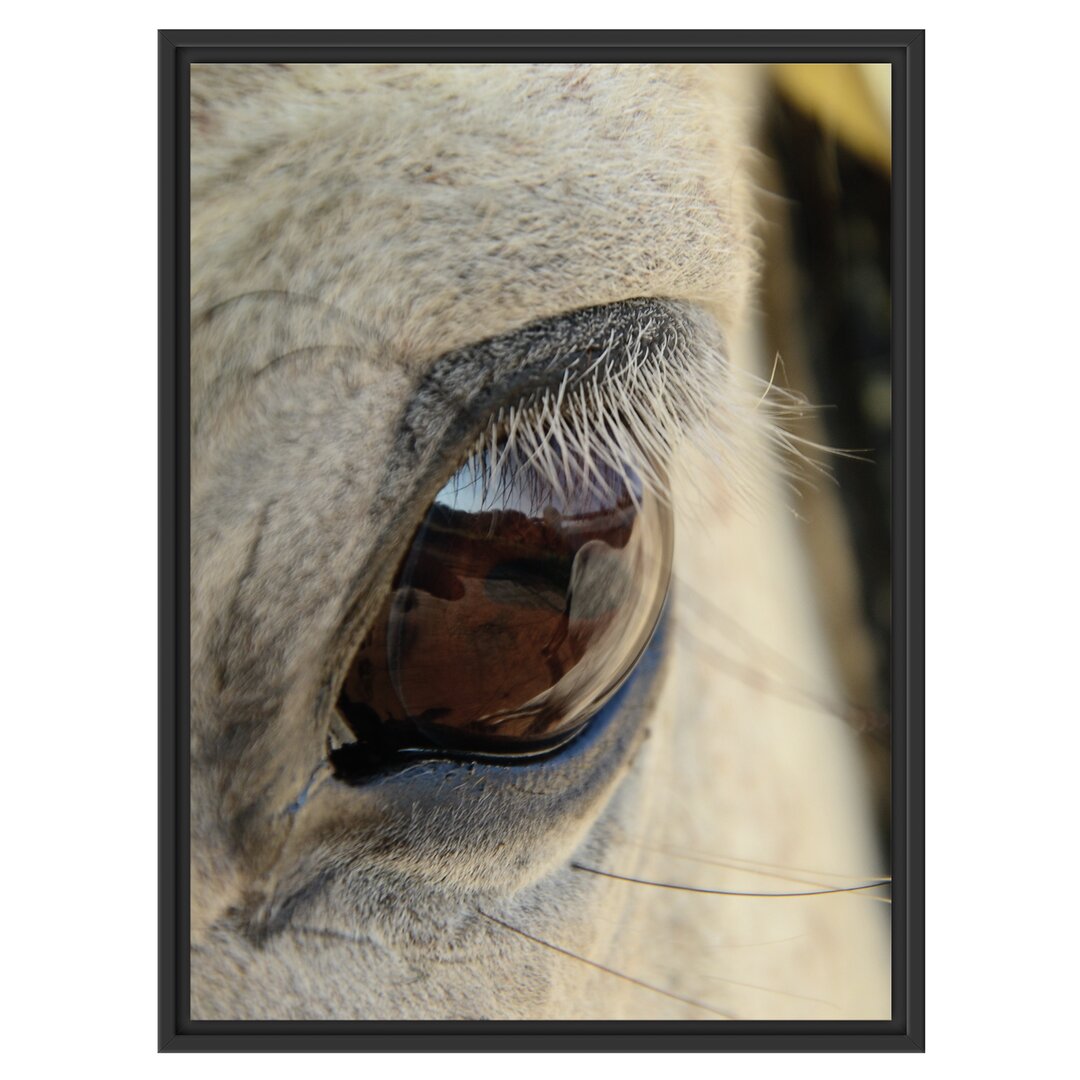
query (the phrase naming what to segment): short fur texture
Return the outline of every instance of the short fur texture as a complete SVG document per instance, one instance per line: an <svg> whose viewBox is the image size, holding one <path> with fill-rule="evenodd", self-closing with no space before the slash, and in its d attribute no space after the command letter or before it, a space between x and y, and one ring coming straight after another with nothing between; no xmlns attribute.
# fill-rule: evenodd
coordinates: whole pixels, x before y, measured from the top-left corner
<svg viewBox="0 0 1080 1080"><path fill-rule="evenodd" d="M578 869L649 870L651 845L810 870L831 885L876 871L852 746L843 724L724 677L695 653L675 595L665 664L652 659L571 757L518 769L423 763L380 785L348 785L332 775L326 755L340 678L432 496L502 415L559 394L558 376L593 336L625 370L647 331L679 339L682 362L670 348L649 351L649 386L633 400L668 403L688 428L710 418L721 454L703 476L719 493L705 519L683 534L675 572L707 590L823 686L830 681L790 524L777 497L756 516L729 512L739 484L770 489L770 433L726 358L754 273L748 170L753 70L723 66L197 65L192 72L192 820L192 1015L197 1018L519 1018L887 1015L888 974L883 906L853 895L755 902L637 887ZM656 427L659 448L638 437L643 459L674 450L675 420ZM665 862L668 880L694 866Z"/></svg>

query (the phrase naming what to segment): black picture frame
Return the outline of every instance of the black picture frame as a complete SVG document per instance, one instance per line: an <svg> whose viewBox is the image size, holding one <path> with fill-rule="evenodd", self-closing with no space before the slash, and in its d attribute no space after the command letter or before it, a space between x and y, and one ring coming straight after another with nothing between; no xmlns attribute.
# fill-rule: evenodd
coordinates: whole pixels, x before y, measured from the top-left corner
<svg viewBox="0 0 1080 1080"><path fill-rule="evenodd" d="M924 33L916 30L740 31L230 31L163 30L159 34L159 1045L162 1051L922 1051L924 1041ZM692 61L880 62L892 64L893 138L892 238L893 624L892 748L893 1016L889 1021L289 1021L192 1021L188 1015L188 806L189 614L188 469L189 65L194 62L269 62L364 61L429 61Z"/></svg>

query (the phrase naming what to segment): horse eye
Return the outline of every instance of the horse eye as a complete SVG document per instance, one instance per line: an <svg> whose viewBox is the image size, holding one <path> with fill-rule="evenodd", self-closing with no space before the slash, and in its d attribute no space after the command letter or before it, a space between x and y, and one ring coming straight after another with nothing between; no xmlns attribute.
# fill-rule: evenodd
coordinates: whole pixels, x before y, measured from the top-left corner
<svg viewBox="0 0 1080 1080"><path fill-rule="evenodd" d="M653 634L667 594L673 537L672 511L627 473L602 472L590 484L549 482L533 466L523 464L494 486L480 479L486 468L463 467L438 493L397 572L389 598L350 665L337 707L358 741L335 752L339 768L344 757L361 770L395 752L424 751L460 756L528 756L552 750L577 735L630 674Z"/></svg>

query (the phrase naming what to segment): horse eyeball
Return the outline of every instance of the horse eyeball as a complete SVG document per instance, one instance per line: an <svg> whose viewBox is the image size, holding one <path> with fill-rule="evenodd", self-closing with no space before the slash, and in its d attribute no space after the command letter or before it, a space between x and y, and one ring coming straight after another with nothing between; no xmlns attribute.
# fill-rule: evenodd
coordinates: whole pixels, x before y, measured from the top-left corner
<svg viewBox="0 0 1080 1080"><path fill-rule="evenodd" d="M350 665L337 707L362 746L375 750L426 750L466 756L532 756L555 748L577 735L630 674L655 630L668 591L674 526L670 507L641 486L632 474L607 471L591 484L550 483L535 469L524 465L493 489L483 483L480 470L466 465L438 493L397 572L390 595Z"/></svg>

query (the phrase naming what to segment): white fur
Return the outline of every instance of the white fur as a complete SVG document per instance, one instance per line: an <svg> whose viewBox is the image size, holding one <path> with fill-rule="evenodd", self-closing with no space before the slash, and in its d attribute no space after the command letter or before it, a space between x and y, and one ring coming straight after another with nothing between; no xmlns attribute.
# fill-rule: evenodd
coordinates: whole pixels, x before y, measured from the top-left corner
<svg viewBox="0 0 1080 1080"><path fill-rule="evenodd" d="M672 893L577 871L573 862L644 876L753 889L795 871L825 885L877 874L852 736L841 720L731 678L687 639L694 620L678 606L672 667L658 692L635 706L651 736L567 805L520 777L512 800L465 780L388 813L382 795L335 780L325 763L333 707L325 683L376 613L397 560L434 492L457 467L418 426L415 469L393 471L401 418L441 356L571 311L651 296L676 306L696 329L689 344L634 359L634 341L616 343L631 359L611 381L586 379L506 408L472 447L478 466L499 468L492 437L505 434L551 478L565 450L586 464L577 477L596 483L603 465L627 462L658 491L689 431L707 429L708 464L696 469L695 489L721 493L692 528L682 529L675 570L831 694L832 674L770 447L788 440L731 347L754 273L748 171L753 70L720 66L198 65L192 75L192 1006L195 1017L368 1017L879 1016L888 1013L887 906L855 894L765 901ZM739 861L739 872L673 857L671 849ZM652 991L565 955L567 951L672 992ZM769 496L756 513L732 513L740 492ZM672 502L686 504L686 473L674 472ZM745 641L737 645L758 668L771 661Z"/></svg>

